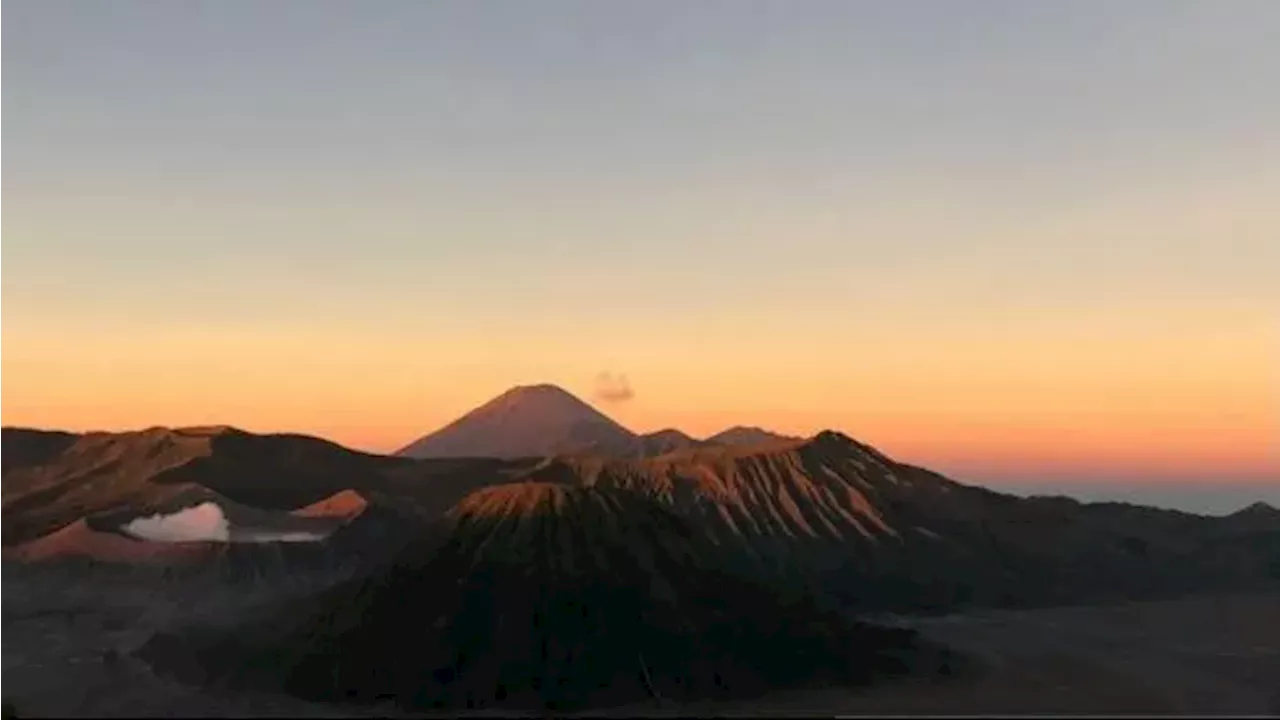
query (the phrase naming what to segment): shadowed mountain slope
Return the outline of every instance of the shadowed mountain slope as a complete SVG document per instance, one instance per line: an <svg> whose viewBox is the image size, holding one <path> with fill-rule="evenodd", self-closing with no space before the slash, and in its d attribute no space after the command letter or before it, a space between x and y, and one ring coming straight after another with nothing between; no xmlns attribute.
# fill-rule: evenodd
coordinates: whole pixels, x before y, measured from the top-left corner
<svg viewBox="0 0 1280 720"><path fill-rule="evenodd" d="M0 432L3 438L3 452L0 456L0 467L6 477L11 470L25 467L43 464L55 458L80 439L80 435L62 431L12 427L4 427ZM4 494L8 497L8 489Z"/></svg>
<svg viewBox="0 0 1280 720"><path fill-rule="evenodd" d="M673 699L760 693L772 687L824 681L863 681L880 672L903 673L919 660L911 632L878 628L845 620L797 592L780 594L721 571L706 539L668 509L631 491L540 483L519 483L476 490L450 511L435 534L406 549L390 567L321 596L310 607L291 607L237 632L158 636L139 652L159 670L201 683L214 679L242 687L279 688L313 699L370 701L385 697L418 709L501 706L560 710L621 703L658 696Z"/></svg>
<svg viewBox="0 0 1280 720"><path fill-rule="evenodd" d="M780 441L748 447L706 447L649 459L624 460L577 456L550 459L531 472L528 479L630 490L654 499L684 517L720 549L725 564L776 578L820 577L823 588L859 607L941 609L970 604L1018 605L1064 603L1106 598L1151 597L1212 589L1270 587L1280 581L1280 546L1273 532L1223 534L1220 519L1134 506L1080 503L1066 499L1025 499L955 482L926 470L899 463L839 433L825 432L805 441Z"/></svg>
<svg viewBox="0 0 1280 720"><path fill-rule="evenodd" d="M1254 503L1223 518L1223 524L1240 531L1256 530L1261 531L1280 531L1280 509L1260 501Z"/></svg>
<svg viewBox="0 0 1280 720"><path fill-rule="evenodd" d="M266 509L294 510L348 488L378 487L387 471L410 461L356 452L320 439L296 435L256 435L225 427L172 429L160 428L124 433L91 433L77 436L5 427L2 437L5 462L3 480L4 544L31 540L84 517L125 508L138 514L154 513L206 495L217 494L238 503Z"/></svg>

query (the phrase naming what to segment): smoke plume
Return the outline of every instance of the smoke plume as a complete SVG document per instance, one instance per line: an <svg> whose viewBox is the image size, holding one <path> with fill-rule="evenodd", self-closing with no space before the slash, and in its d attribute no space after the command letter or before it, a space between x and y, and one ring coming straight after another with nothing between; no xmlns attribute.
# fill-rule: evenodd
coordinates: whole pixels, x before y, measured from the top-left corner
<svg viewBox="0 0 1280 720"><path fill-rule="evenodd" d="M608 371L599 373L596 377L596 386L595 397L601 401L608 403L620 403L628 401L634 397L634 392L625 374L614 374Z"/></svg>

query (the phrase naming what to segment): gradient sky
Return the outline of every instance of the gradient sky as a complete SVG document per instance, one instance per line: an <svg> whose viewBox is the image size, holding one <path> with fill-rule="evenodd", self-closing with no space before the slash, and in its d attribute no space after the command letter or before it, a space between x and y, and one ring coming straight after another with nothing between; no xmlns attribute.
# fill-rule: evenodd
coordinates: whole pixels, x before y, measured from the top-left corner
<svg viewBox="0 0 1280 720"><path fill-rule="evenodd" d="M638 431L674 425L700 435L742 422L800 434L835 426L900 458L993 484L1232 483L1280 494L1280 2L1269 0L974 2L729 1L427 2L8 0L4 14L3 423L89 430L214 423L319 434L356 447L390 451L516 383L553 382L589 398L597 372L626 373L636 397L601 408Z"/></svg>

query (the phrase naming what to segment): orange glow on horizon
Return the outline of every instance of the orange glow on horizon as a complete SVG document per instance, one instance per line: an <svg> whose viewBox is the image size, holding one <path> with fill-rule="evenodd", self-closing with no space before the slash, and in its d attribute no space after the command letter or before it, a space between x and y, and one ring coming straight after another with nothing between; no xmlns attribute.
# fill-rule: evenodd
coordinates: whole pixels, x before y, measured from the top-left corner
<svg viewBox="0 0 1280 720"><path fill-rule="evenodd" d="M902 461L981 476L1186 479L1246 479L1280 483L1280 398L1275 333L1265 319L1218 317L1214 324L1184 312L1176 322L1162 317L1145 324L1103 315L1065 323L1060 317L1006 331L940 326L909 331L894 324L864 325L848 337L789 326L761 339L745 334L672 326L665 341L622 335L608 355L579 352L573 338L470 335L422 339L318 329L224 328L176 329L163 334L82 331L59 333L5 323L3 423L73 430L120 430L162 425L230 424L250 431L311 433L359 449L388 453L432 431L514 384L555 381L639 433L675 426L699 438L740 423L801 436L832 427L879 448ZM628 358L636 399L616 405L594 403L591 379L615 357Z"/></svg>

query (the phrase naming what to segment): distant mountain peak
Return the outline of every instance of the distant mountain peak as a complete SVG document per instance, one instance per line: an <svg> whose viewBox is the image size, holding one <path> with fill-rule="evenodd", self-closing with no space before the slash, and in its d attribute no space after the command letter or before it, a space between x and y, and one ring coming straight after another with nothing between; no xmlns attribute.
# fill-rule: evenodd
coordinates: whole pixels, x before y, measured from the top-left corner
<svg viewBox="0 0 1280 720"><path fill-rule="evenodd" d="M399 451L398 455L417 458L444 457L496 457L503 458L534 457L571 452L598 452L610 454L625 454L635 447L639 437L589 404L560 387L550 384L535 384L512 387L440 429L420 438Z"/></svg>
<svg viewBox="0 0 1280 720"><path fill-rule="evenodd" d="M514 386L497 396L494 400L511 399L517 399L537 397L565 397L575 400L579 400L574 395L558 385L547 383L536 383L538 384L518 385Z"/></svg>
<svg viewBox="0 0 1280 720"><path fill-rule="evenodd" d="M1263 501L1257 501L1231 514L1229 517L1239 519L1250 518L1274 520L1280 520L1280 509Z"/></svg>
<svg viewBox="0 0 1280 720"><path fill-rule="evenodd" d="M814 435L812 439L819 442L835 442L847 444L856 442L849 436L839 431L830 429L825 429Z"/></svg>
<svg viewBox="0 0 1280 720"><path fill-rule="evenodd" d="M677 451L685 450L697 447L703 444L682 431L674 428L666 428L639 436L638 454L642 456L655 456Z"/></svg>
<svg viewBox="0 0 1280 720"><path fill-rule="evenodd" d="M736 425L706 439L705 443L725 445L749 445L784 440L797 440L797 438L780 434L754 426Z"/></svg>
<svg viewBox="0 0 1280 720"><path fill-rule="evenodd" d="M200 436L210 435L209 436L229 434L240 435L248 434L245 431L230 425L222 424L217 425L197 426L182 427L176 428L172 431L185 435Z"/></svg>
<svg viewBox="0 0 1280 720"><path fill-rule="evenodd" d="M649 437L691 437L682 431L676 428L667 427L645 434Z"/></svg>

